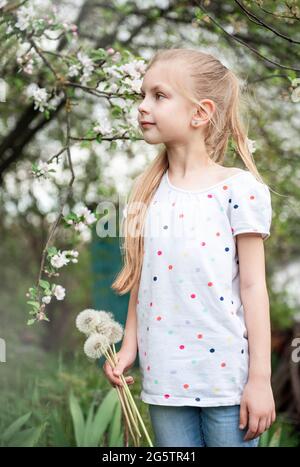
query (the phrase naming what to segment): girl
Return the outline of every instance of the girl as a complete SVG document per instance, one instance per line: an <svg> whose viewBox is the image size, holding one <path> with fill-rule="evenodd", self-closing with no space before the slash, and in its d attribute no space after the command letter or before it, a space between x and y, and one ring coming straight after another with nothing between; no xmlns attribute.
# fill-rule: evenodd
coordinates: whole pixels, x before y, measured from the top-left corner
<svg viewBox="0 0 300 467"><path fill-rule="evenodd" d="M146 143L164 145L154 161L135 181L124 220L125 233L124 238L125 264L111 287L120 294L131 291L124 337L115 370L106 362L102 368L113 385L122 384L118 376L133 365L138 351L142 380L141 399L148 404L156 445L161 447L192 446L257 447L260 435L275 421L274 401L271 386L269 301L266 284L263 241L269 238L272 213L269 189L260 178L249 149L247 135L239 113L241 101L238 78L212 55L189 49L160 49L147 66L141 90L142 100L138 106L139 120ZM230 135L236 144L237 151L248 170L223 165ZM133 378L127 377L128 384L133 383Z"/></svg>

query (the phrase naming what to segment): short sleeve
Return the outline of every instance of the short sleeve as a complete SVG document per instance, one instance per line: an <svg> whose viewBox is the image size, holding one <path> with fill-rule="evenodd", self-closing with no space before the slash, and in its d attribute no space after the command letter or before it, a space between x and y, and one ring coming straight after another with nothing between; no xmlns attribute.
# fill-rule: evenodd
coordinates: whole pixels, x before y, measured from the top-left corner
<svg viewBox="0 0 300 467"><path fill-rule="evenodd" d="M239 177L239 183L233 187L230 201L230 220L233 237L241 233L261 233L263 240L267 240L270 236L270 231L272 219L272 209L270 191L267 185L258 181L250 172L244 177Z"/></svg>

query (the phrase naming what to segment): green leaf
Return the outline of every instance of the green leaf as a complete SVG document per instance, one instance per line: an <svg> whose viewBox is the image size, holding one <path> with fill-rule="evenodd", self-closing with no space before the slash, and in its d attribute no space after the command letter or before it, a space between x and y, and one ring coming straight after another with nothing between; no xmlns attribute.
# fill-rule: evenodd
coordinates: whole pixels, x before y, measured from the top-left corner
<svg viewBox="0 0 300 467"><path fill-rule="evenodd" d="M94 404L93 402L90 406L88 414L85 428L84 439L84 447L97 447L97 444L92 444L91 440L92 440L93 421L94 411Z"/></svg>
<svg viewBox="0 0 300 467"><path fill-rule="evenodd" d="M279 426L272 436L270 441L268 447L279 447L280 443L281 435L281 427Z"/></svg>
<svg viewBox="0 0 300 467"><path fill-rule="evenodd" d="M39 281L39 285L44 289L49 289L50 287L50 283L47 281L40 279Z"/></svg>
<svg viewBox="0 0 300 467"><path fill-rule="evenodd" d="M74 395L72 390L69 397L69 405L73 422L75 436L77 448L83 446L84 439L85 423L83 414L80 406L76 397Z"/></svg>
<svg viewBox="0 0 300 467"><path fill-rule="evenodd" d="M104 398L95 415L93 423L92 435L91 439L91 443L98 446L105 432L108 428L110 422L113 416L115 407L118 402L118 397L115 389L111 389L108 393Z"/></svg>
<svg viewBox="0 0 300 467"><path fill-rule="evenodd" d="M36 428L30 428L22 431L15 436L15 437L9 444L10 447L32 447L36 445L44 429L45 429L46 423Z"/></svg>
<svg viewBox="0 0 300 467"><path fill-rule="evenodd" d="M29 412L24 415L20 417L11 424L4 432L1 437L2 441L7 441L13 437L22 427L29 419L31 417L32 413L33 412Z"/></svg>
<svg viewBox="0 0 300 467"><path fill-rule="evenodd" d="M53 247L49 247L47 250L49 256L53 256L53 255L57 254L58 251L56 247L52 246Z"/></svg>
<svg viewBox="0 0 300 467"><path fill-rule="evenodd" d="M109 447L120 447L124 444L119 445L120 435L122 435L121 429L122 425L122 418L121 405L122 404L118 403L115 408L114 415L111 422L109 429L109 434L108 443Z"/></svg>
<svg viewBox="0 0 300 467"><path fill-rule="evenodd" d="M37 320L33 319L29 319L27 322L27 325L31 325L35 323L34 322Z"/></svg>
<svg viewBox="0 0 300 467"><path fill-rule="evenodd" d="M30 305L36 309L37 311L40 307L40 303L36 301L27 301L26 303Z"/></svg>
<svg viewBox="0 0 300 467"><path fill-rule="evenodd" d="M60 447L65 447L70 446L70 442L67 435L66 430L65 423L64 423L61 415L61 411L55 410L57 411L52 412L50 417L50 421L49 421L51 428L51 446Z"/></svg>

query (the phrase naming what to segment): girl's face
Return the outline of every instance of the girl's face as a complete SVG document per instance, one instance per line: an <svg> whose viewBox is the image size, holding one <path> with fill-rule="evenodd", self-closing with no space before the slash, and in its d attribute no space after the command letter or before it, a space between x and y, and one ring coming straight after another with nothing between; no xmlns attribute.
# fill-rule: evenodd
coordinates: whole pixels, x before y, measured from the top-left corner
<svg viewBox="0 0 300 467"><path fill-rule="evenodd" d="M145 141L151 144L170 143L184 143L188 141L193 128L191 125L192 118L195 114L196 106L189 101L180 93L180 89L176 84L176 80L188 80L188 76L184 76L184 72L178 63L173 63L163 64L157 63L150 68L144 75L141 91L142 100L138 107L138 118L139 124L143 132ZM151 122L151 125L142 125L143 121Z"/></svg>

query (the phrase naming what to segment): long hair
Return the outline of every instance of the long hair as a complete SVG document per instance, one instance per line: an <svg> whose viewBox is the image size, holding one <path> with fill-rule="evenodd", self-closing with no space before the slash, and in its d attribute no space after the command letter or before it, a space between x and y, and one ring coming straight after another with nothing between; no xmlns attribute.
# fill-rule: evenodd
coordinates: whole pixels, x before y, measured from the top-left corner
<svg viewBox="0 0 300 467"><path fill-rule="evenodd" d="M264 183L256 167L247 142L248 126L243 118L247 109L245 105L247 101L241 92L239 78L212 55L197 50L184 48L171 48L169 49L159 49L147 64L146 71L159 62L165 63L169 61L183 62L184 66L192 80L192 92L184 86L180 86L183 95L199 106L207 113L205 107L201 105L200 101L206 98L211 99L215 104L215 111L207 123L204 139L205 145L209 156L214 162L223 164L230 136L235 144L237 153L239 154L245 165L258 181ZM135 180L127 203L127 215L123 217L121 225L123 242L121 249L123 260L123 267L110 287L120 295L129 292L140 279L144 253L144 228L146 212L152 198L160 183L161 179L169 165L166 147L163 147L149 166Z"/></svg>

